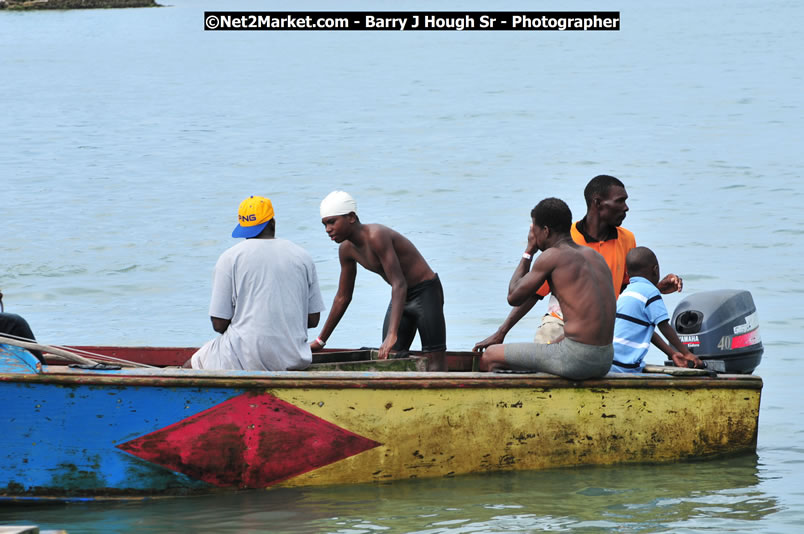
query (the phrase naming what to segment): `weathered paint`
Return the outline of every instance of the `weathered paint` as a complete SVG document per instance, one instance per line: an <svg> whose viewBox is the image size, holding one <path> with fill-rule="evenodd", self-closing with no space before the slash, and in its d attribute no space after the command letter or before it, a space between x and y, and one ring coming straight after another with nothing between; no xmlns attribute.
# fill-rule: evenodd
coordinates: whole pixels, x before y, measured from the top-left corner
<svg viewBox="0 0 804 534"><path fill-rule="evenodd" d="M244 393L168 427L119 445L119 448L148 461L220 487L263 488L376 447L379 443L357 435L269 394Z"/></svg>
<svg viewBox="0 0 804 534"><path fill-rule="evenodd" d="M41 369L41 364L31 353L26 350L19 347L2 344L0 344L0 372L27 374L37 374Z"/></svg>
<svg viewBox="0 0 804 534"><path fill-rule="evenodd" d="M97 493L100 488L110 495L122 493L189 493L209 490L209 484L142 461L116 448L116 444L147 434L221 403L237 394L231 390L219 389L101 386L31 384L4 382L0 384L0 402L4 407L0 421L0 432L3 436L3 444L0 450L0 492L14 494L85 495Z"/></svg>
<svg viewBox="0 0 804 534"><path fill-rule="evenodd" d="M528 470L574 465L638 462L660 462L756 449L759 391L732 389L656 389L560 388L530 389L474 389L382 390L277 390L279 397L331 422L384 444L342 461L288 480L286 485L332 484L347 480L374 481L391 479L437 477L485 471Z"/></svg>
<svg viewBox="0 0 804 534"><path fill-rule="evenodd" d="M753 376L689 377L632 375L577 382L536 374L381 372L291 372L275 373L132 369L99 372L48 366L35 374L0 371L0 400L5 408L0 417L0 498L15 500L22 497L133 496L202 493L240 488L366 482L405 478L451 476L463 473L628 462L655 462L755 450L762 379Z"/></svg>

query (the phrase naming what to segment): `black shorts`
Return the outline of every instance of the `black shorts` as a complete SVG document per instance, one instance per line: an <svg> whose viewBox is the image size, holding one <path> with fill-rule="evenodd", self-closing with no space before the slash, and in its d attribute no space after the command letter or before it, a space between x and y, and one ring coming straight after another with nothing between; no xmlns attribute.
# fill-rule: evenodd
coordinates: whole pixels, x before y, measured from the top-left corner
<svg viewBox="0 0 804 534"><path fill-rule="evenodd" d="M434 278L420 283L408 289L406 300L398 330L397 342L392 349L397 350L409 350L418 329L423 352L440 352L446 350L446 329L443 308L444 302L443 289L437 274ZM384 321L382 335L384 340L387 334L391 311L391 302L389 304Z"/></svg>

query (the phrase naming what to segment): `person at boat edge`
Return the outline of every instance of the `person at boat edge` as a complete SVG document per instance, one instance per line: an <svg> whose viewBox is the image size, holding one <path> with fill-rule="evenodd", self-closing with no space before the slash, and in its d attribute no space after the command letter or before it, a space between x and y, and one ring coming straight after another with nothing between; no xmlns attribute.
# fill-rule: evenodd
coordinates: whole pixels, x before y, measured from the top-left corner
<svg viewBox="0 0 804 534"><path fill-rule="evenodd" d="M572 215L566 203L556 198L547 198L538 203L532 210L527 246L511 278L508 291L508 303L516 307L531 298L546 281L562 304L564 312L564 336L557 341L546 343L511 343L490 345L483 353L479 362L480 369L484 371L507 369L549 373L573 380L581 380L604 376L610 369L614 351L612 344L616 299L610 270L605 260L598 252L575 243L570 234ZM532 257L538 251L541 252L531 266Z"/></svg>
<svg viewBox="0 0 804 534"><path fill-rule="evenodd" d="M318 325L324 306L314 261L306 250L290 241L275 236L276 224L273 204L269 198L252 196L241 202L238 209L238 224L232 232L232 237L245 239L222 253L215 265L209 313L214 330L221 335L206 343L183 365L194 369L286 371L306 369L312 362L307 329Z"/></svg>
<svg viewBox="0 0 804 534"><path fill-rule="evenodd" d="M379 275L391 286L391 298L384 320L382 332L383 341L379 349L379 359L387 359L392 351L408 350L418 330L423 351L428 358L428 371L446 371L446 324L443 311L444 297L440 279L411 241L398 232L384 225L363 223L358 218L356 200L347 192L335 190L322 200L320 207L321 221L328 236L339 245L338 251L340 267L339 285L326 321L316 340L311 343L312 352L321 351L350 304L353 295L358 264L366 269Z"/></svg>
<svg viewBox="0 0 804 534"><path fill-rule="evenodd" d="M4 310L0 312L0 335L5 335L18 340L36 343L36 340L28 322L21 315L10 313L6 313ZM41 351L34 349L26 349L34 355L41 363L45 363L43 355ZM0 304L2 304L3 293L0 290Z"/></svg>
<svg viewBox="0 0 804 534"><path fill-rule="evenodd" d="M687 367L704 368L703 363L681 341L669 322L669 315L657 286L660 278L660 268L655 254L648 247L636 247L628 252L626 259L630 282L618 298L613 340L614 348L614 359L610 372L625 373L641 373L645 366L644 359L649 349L651 341L671 359L677 367ZM654 333L657 327L667 341Z"/></svg>
<svg viewBox="0 0 804 534"><path fill-rule="evenodd" d="M617 295L627 286L629 280L626 265L626 254L636 246L634 234L621 226L629 209L627 202L628 195L624 185L618 178L608 175L597 175L589 181L584 190L584 197L587 208L585 216L571 226L571 235L575 243L591 248L602 254L611 271L613 284ZM544 285L520 305L513 308L496 332L474 345L473 351L481 352L491 345L503 343L507 334L533 307L540 300L551 293L548 284ZM544 314L541 324L534 337L534 341L538 343L556 342L563 335L564 323L559 300L552 294L548 306L548 313ZM665 294L682 291L683 281L681 277L671 273L664 277L658 284L659 290Z"/></svg>

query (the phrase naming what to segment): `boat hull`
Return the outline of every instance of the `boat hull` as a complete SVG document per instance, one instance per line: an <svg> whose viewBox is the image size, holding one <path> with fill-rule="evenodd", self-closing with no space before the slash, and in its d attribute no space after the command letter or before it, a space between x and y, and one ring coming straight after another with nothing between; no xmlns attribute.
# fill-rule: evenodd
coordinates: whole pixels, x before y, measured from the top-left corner
<svg viewBox="0 0 804 534"><path fill-rule="evenodd" d="M36 373L0 373L0 400L5 408L0 425L4 443L0 457L0 495L3 499L100 498L182 495L271 487L361 483L403 479L453 476L470 473L639 462L663 462L755 450L762 380L755 376L690 377L619 375L579 383L541 374L386 372L291 372L271 373L128 369L98 372L48 366Z"/></svg>

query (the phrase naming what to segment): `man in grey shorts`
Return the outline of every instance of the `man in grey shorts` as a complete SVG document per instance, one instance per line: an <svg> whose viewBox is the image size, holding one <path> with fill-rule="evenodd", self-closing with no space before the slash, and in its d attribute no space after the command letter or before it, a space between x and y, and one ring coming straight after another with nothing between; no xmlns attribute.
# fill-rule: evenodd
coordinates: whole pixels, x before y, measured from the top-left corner
<svg viewBox="0 0 804 534"><path fill-rule="evenodd" d="M573 241L570 232L572 217L569 207L560 199L548 198L541 201L531 212L532 222L528 236L528 245L509 283L508 302L513 306L518 306L533 296L545 281L561 303L564 319L564 337L553 343L516 343L491 345L485 351L480 361L480 370L509 369L551 373L574 380L601 377L609 371L613 358L613 331L616 309L616 301L611 272L602 255L587 247L580 246ZM538 250L542 252L531 267L531 258Z"/></svg>

